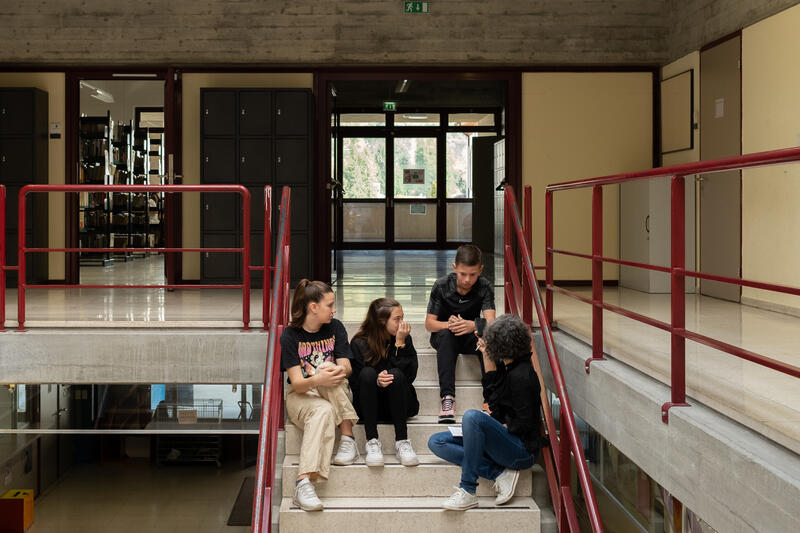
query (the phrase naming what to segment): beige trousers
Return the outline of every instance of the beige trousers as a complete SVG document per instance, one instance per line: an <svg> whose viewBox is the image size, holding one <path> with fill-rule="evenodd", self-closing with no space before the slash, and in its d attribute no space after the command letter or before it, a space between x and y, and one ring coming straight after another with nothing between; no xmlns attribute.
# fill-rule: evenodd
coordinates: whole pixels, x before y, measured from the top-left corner
<svg viewBox="0 0 800 533"><path fill-rule="evenodd" d="M355 424L359 418L352 405L352 394L349 387L349 383L347 379L335 387L318 387L301 394L292 390L290 384L285 401L286 411L290 421L304 431L300 453L298 475L309 474L313 482L318 478L328 479L335 437L336 428L343 420L350 420Z"/></svg>

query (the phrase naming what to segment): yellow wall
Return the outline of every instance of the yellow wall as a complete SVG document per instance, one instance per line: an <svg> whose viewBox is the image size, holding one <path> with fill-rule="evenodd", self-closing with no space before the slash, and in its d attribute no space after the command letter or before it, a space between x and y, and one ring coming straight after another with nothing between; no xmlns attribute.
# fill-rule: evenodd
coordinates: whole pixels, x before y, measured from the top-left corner
<svg viewBox="0 0 800 533"><path fill-rule="evenodd" d="M523 140L523 185L532 185L533 203L533 247L535 264L544 264L544 201L546 185L576 179L652 168L652 75L648 73L524 73L522 81ZM591 253L591 189L555 193L555 247L572 251ZM618 186L605 186L603 192L604 232L604 255L617 258L619 249L618 220ZM563 280L591 280L591 268L588 260L556 255L555 278ZM605 264L604 279L618 279L617 265Z"/></svg>
<svg viewBox="0 0 800 533"><path fill-rule="evenodd" d="M313 75L309 73L246 74L242 73L227 74L223 73L198 73L182 75L183 145L183 184L200 184L200 89L224 87L237 88L313 88ZM183 247L200 247L200 197L198 193L186 193L183 199ZM200 266L199 255L195 253L185 253L183 263L183 279L200 279Z"/></svg>
<svg viewBox="0 0 800 533"><path fill-rule="evenodd" d="M795 6L745 29L742 34L742 153L748 153L797 146L800 142L800 99L797 94L800 83L800 31L800 6ZM796 286L800 286L800 249L797 245L797 237L800 233L800 165L784 165L743 171L742 188L742 272L744 278ZM800 298L792 296L744 288L742 295L743 302L800 314Z"/></svg>
<svg viewBox="0 0 800 533"><path fill-rule="evenodd" d="M49 123L60 123L62 128L62 137L58 139L50 139L48 152L49 156L49 184L63 184L65 180L65 143L64 138L65 116L65 74L61 72L29 72L24 73L0 73L0 87L34 87L48 92L49 110ZM49 247L65 247L65 203L63 193L49 193ZM63 280L65 276L64 254L58 253L49 253L49 279Z"/></svg>

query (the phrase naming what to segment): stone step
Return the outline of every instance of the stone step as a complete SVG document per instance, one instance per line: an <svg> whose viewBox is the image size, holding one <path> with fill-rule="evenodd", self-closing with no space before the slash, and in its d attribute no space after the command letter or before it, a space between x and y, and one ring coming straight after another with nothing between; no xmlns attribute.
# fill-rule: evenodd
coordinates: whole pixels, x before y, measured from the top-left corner
<svg viewBox="0 0 800 533"><path fill-rule="evenodd" d="M444 510L441 506L443 498L437 497L381 498L323 498L324 510L320 512L304 512L294 505L291 498L284 498L281 505L280 518L280 529L282 533L313 531L323 528L329 531L347 531L351 533L397 532L422 531L518 531L524 524L524 530L529 533L539 533L541 513L535 501L529 497L517 497L500 507L495 506L493 497L480 498L479 507L462 512Z"/></svg>
<svg viewBox="0 0 800 533"><path fill-rule="evenodd" d="M372 497L446 497L454 492L453 486L459 483L461 470L459 466L451 464L433 455L419 454L420 464L415 467L403 467L394 454L384 454L385 467L368 467L364 462L363 453L353 466L333 466L328 481L316 485L318 497L362 497L368 495ZM285 456L283 467L283 476L286 481L283 486L283 496L292 498L294 487L292 481L297 479L299 456ZM515 492L515 496L532 496L532 473L529 469L521 472ZM494 496L493 481L479 479L478 496Z"/></svg>
<svg viewBox="0 0 800 533"><path fill-rule="evenodd" d="M408 420L408 437L417 453L424 453L428 450L427 443L430 436L435 433L447 430L447 424L437 424L435 416L418 416ZM287 420L285 434L285 449L287 455L295 455L299 454L303 433L298 427ZM393 450L395 441L394 427L390 424L378 424L378 433L384 450ZM354 435L359 451L363 452L366 441L364 425L359 424L354 427ZM455 421L460 425L460 417ZM338 446L338 429L336 446Z"/></svg>
<svg viewBox="0 0 800 533"><path fill-rule="evenodd" d="M479 381L481 377L480 363L477 356L473 354L461 354L456 361L456 381ZM418 360L419 366L417 376L417 380L425 380L438 382L438 376L436 354L433 349L418 350Z"/></svg>

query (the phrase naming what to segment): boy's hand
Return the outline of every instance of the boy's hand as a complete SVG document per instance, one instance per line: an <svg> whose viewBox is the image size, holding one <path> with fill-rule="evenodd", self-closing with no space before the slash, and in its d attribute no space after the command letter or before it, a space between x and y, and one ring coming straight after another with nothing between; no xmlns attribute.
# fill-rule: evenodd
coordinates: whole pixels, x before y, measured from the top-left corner
<svg viewBox="0 0 800 533"><path fill-rule="evenodd" d="M449 324L449 330L453 332L455 335L459 336L471 333L476 330L475 323L474 321L465 320L459 315L455 321Z"/></svg>

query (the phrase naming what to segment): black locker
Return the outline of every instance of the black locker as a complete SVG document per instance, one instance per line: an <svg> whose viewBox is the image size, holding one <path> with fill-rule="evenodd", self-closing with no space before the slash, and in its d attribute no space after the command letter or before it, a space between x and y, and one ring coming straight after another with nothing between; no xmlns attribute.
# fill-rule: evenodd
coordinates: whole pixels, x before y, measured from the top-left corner
<svg viewBox="0 0 800 533"><path fill-rule="evenodd" d="M48 182L48 96L46 92L32 88L4 89L0 90L0 183L6 187L6 264L17 265L18 193L25 184L42 184ZM29 246L48 247L48 198L46 194L38 193L26 196L26 241ZM47 253L26 254L26 278L29 283L47 282L48 277L48 266ZM17 272L9 271L6 277L6 286L11 287L17 285Z"/></svg>
<svg viewBox="0 0 800 533"><path fill-rule="evenodd" d="M204 136L220 135L223 136L232 136L236 134L236 95L235 91L225 90L205 90L202 95L202 132Z"/></svg>
<svg viewBox="0 0 800 533"><path fill-rule="evenodd" d="M308 139L278 139L276 142L276 180L278 183L291 185L296 184L306 184L308 180L309 168L309 162Z"/></svg>
<svg viewBox="0 0 800 533"><path fill-rule="evenodd" d="M244 184L260 184L264 185L271 184L272 180L272 146L271 139L267 138L248 138L239 140L239 183Z"/></svg>
<svg viewBox="0 0 800 533"><path fill-rule="evenodd" d="M34 122L32 119L34 112L34 93L29 89L3 89L0 95L0 135L29 135L33 133L34 127Z"/></svg>
<svg viewBox="0 0 800 533"><path fill-rule="evenodd" d="M219 282L235 282L238 280L232 279L232 273L238 272L241 277L241 252L202 252L204 260L202 263L202 276L204 280ZM204 240L203 247L210 248L235 248L239 246L237 234L204 234Z"/></svg>
<svg viewBox="0 0 800 533"><path fill-rule="evenodd" d="M250 91L244 90L239 93L239 135L244 136L267 136L271 134L271 94L265 90L256 90Z"/></svg>
<svg viewBox="0 0 800 533"><path fill-rule="evenodd" d="M11 182L24 183L29 183L33 181L34 168L33 151L33 146L29 138L8 138L4 139L0 139L0 183L7 183Z"/></svg>
<svg viewBox="0 0 800 533"><path fill-rule="evenodd" d="M293 260L292 273L293 278L310 276L310 205L311 160L310 121L311 91L292 89L202 89L201 94L203 114L208 109L209 117L204 116L202 143L201 183L235 183L245 185L251 193L250 237L251 243L251 265L263 265L263 224L264 186L271 185L273 189L272 245L274 249L278 231L281 185L292 185L292 248L297 257ZM236 195L217 195L217 199L207 193L202 195L201 209L202 247L212 247L213 243L239 241L242 230L241 205ZM216 283L241 283L241 262L223 254L203 254L201 272L203 280ZM222 109L230 111L237 126L233 132L229 122L218 117ZM261 287L262 276L259 271L250 274L253 287ZM208 124L212 117L215 121L213 128Z"/></svg>
<svg viewBox="0 0 800 533"><path fill-rule="evenodd" d="M215 184L232 184L237 183L236 174L236 143L234 139L226 139L206 138L203 142L203 147L202 168L204 183Z"/></svg>
<svg viewBox="0 0 800 533"><path fill-rule="evenodd" d="M275 124L276 136L304 136L308 134L308 109L309 105L308 101L309 93L302 91L277 91L275 98Z"/></svg>

